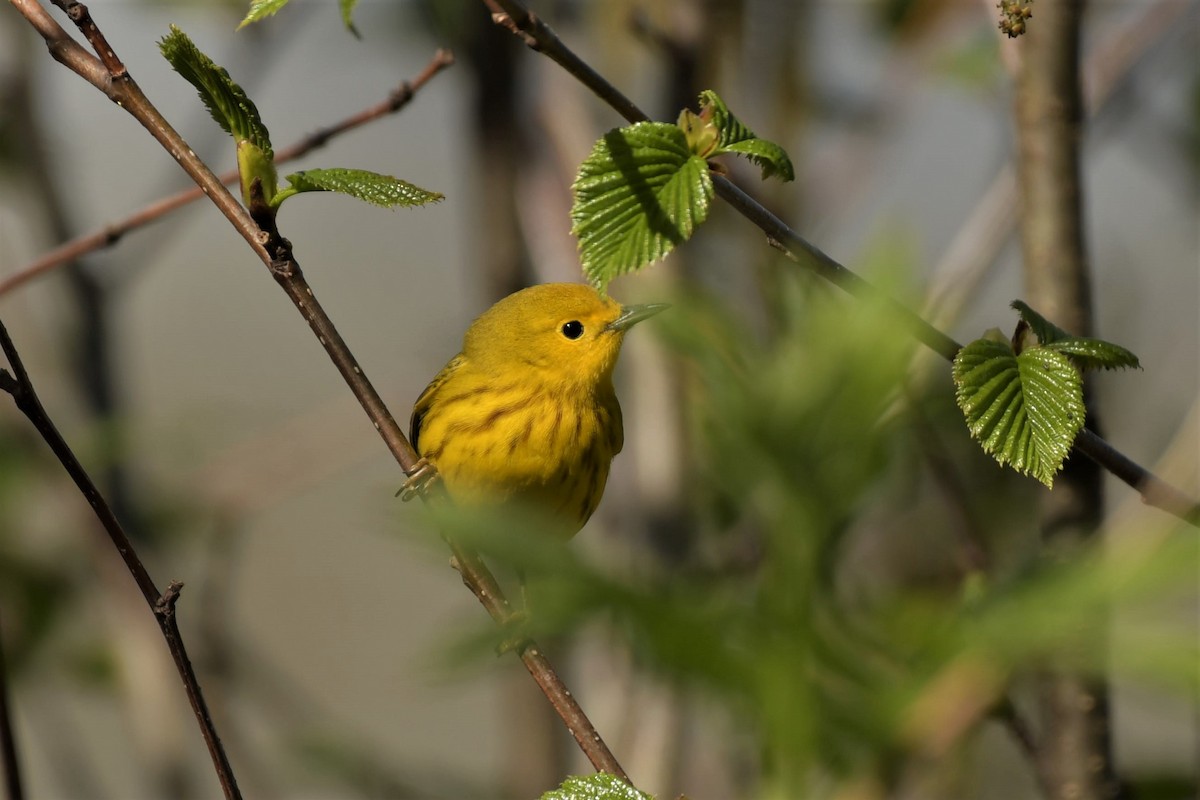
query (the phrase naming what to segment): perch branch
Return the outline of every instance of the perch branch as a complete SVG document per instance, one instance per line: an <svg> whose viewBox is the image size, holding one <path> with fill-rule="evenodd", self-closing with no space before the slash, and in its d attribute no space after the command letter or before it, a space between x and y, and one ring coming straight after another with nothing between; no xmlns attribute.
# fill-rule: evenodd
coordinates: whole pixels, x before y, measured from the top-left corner
<svg viewBox="0 0 1200 800"><path fill-rule="evenodd" d="M262 231L252 217L166 121L127 73L118 78L108 74L102 64L71 39L35 0L10 0L44 37L53 57L94 85L137 119L205 192L249 244L304 317L404 472L410 476L416 470L418 457L308 285L286 239L273 229ZM534 643L526 644L519 656L595 768L625 777L625 773L556 672ZM513 614L496 581L477 554L454 542L449 543L463 579L498 624L508 624Z"/></svg>

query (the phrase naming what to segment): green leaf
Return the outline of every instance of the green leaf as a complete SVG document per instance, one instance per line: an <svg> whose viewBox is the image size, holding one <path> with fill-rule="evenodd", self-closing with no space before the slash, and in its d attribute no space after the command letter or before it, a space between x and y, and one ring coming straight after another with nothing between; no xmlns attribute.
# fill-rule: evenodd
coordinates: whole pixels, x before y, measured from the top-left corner
<svg viewBox="0 0 1200 800"><path fill-rule="evenodd" d="M723 150L745 156L754 163L760 166L762 170L761 176L764 180L777 174L782 181L794 181L794 173L792 165L785 151L778 144L762 139L752 139L727 145Z"/></svg>
<svg viewBox="0 0 1200 800"><path fill-rule="evenodd" d="M358 0L338 0L339 8L343 23L347 30L352 33L355 37L362 38L352 20L353 12Z"/></svg>
<svg viewBox="0 0 1200 800"><path fill-rule="evenodd" d="M1069 337L1052 342L1044 347L1066 354L1080 369L1098 369L1141 368L1138 357L1130 351L1120 346L1103 340L1079 337Z"/></svg>
<svg viewBox="0 0 1200 800"><path fill-rule="evenodd" d="M585 776L572 776L567 778L558 789L552 790L543 794L540 800L654 800L653 796L639 790L610 774L601 772Z"/></svg>
<svg viewBox="0 0 1200 800"><path fill-rule="evenodd" d="M1031 475L1049 487L1063 463L1084 420L1085 411L1082 398L1082 382L1078 372L1065 355L1044 347L1031 348L1016 356L1009 344L980 338L963 348L955 358L953 369L958 404L965 414L970 432L1001 465L1007 463L1020 472Z"/></svg>
<svg viewBox="0 0 1200 800"><path fill-rule="evenodd" d="M767 140L760 139L733 114L719 96L711 90L704 90L700 96L701 118L711 119L719 133L717 153L728 152L742 155L761 167L763 180L775 175L785 182L794 180L794 168L783 148Z"/></svg>
<svg viewBox="0 0 1200 800"><path fill-rule="evenodd" d="M248 13L238 26L239 30L249 24L260 21L275 14L288 4L289 0L252 0Z"/></svg>
<svg viewBox="0 0 1200 800"><path fill-rule="evenodd" d="M674 124L643 122L610 131L596 143L591 154L583 163L573 184L572 231L579 239L580 257L585 274L603 290L614 277L639 269L664 257L677 245L691 237L696 226L706 218L714 192L706 161L690 151L684 132Z"/></svg>
<svg viewBox="0 0 1200 800"><path fill-rule="evenodd" d="M1021 300L1015 300L1009 305L1019 312L1021 318L1026 322L1037 337L1040 344L1045 345L1062 339L1071 338L1072 334L1054 325L1039 314Z"/></svg>
<svg viewBox="0 0 1200 800"><path fill-rule="evenodd" d="M160 50L175 70L198 90L200 98L215 121L238 141L249 141L270 159L273 155L269 134L254 104L223 68L217 65L196 47L189 37L172 24L169 34L160 41Z"/></svg>
<svg viewBox="0 0 1200 800"><path fill-rule="evenodd" d="M1067 354L1079 369L1098 369L1141 368L1138 357L1127 349L1115 344L1099 339L1074 336L1048 321L1022 301L1014 300L1011 305L1020 315L1037 337L1040 345Z"/></svg>
<svg viewBox="0 0 1200 800"><path fill-rule="evenodd" d="M273 203L276 207L288 197L301 192L328 191L346 194L381 207L418 206L442 200L443 194L426 190L394 177L361 170L335 168L302 171L286 176L290 186L277 193Z"/></svg>

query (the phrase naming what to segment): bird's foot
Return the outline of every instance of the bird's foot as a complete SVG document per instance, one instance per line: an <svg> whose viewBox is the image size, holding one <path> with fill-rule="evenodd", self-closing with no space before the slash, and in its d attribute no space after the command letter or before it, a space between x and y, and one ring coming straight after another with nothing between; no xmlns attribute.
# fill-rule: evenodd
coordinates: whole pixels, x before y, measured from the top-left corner
<svg viewBox="0 0 1200 800"><path fill-rule="evenodd" d="M407 473L408 477L396 494L403 502L407 502L418 496L424 495L428 489L436 483L440 478L435 466L423 457L416 462L411 472Z"/></svg>

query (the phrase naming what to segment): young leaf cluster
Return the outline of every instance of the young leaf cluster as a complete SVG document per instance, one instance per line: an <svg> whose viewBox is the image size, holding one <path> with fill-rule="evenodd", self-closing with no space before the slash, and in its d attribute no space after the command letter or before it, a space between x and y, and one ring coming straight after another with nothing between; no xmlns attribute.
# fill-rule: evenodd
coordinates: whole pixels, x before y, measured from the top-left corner
<svg viewBox="0 0 1200 800"><path fill-rule="evenodd" d="M964 414L971 434L1001 464L1007 464L1051 487L1085 421L1081 370L1140 367L1137 357L1125 348L1102 340L1073 336L1048 321L1019 299L1011 304L1022 317L1011 342L1000 337L979 339L963 347L952 363L957 402ZM1033 336L1033 344L1026 345L1027 333Z"/></svg>
<svg viewBox="0 0 1200 800"><path fill-rule="evenodd" d="M308 170L287 176L289 186L280 190L273 160L273 152L268 131L254 103L228 73L197 48L187 35L174 25L160 43L160 50L176 71L197 89L202 101L214 119L235 140L243 201L249 208L255 201L256 191L260 191L266 212L274 215L284 200L302 192L329 191L345 194L382 207L419 206L442 199L442 195L419 187L397 178L368 171L339 168ZM266 16L278 10L283 3L265 0L252 5L251 14Z"/></svg>
<svg viewBox="0 0 1200 800"><path fill-rule="evenodd" d="M706 217L714 195L708 159L728 153L744 156L761 167L763 179L774 176L786 181L794 180L794 170L784 150L776 144L758 138L734 116L714 91L701 93L699 114L684 108L676 123L643 122L609 131L600 139L581 166L573 185L572 231L578 238L583 272L603 291L616 276L638 270L664 257L680 243L689 239Z"/></svg>

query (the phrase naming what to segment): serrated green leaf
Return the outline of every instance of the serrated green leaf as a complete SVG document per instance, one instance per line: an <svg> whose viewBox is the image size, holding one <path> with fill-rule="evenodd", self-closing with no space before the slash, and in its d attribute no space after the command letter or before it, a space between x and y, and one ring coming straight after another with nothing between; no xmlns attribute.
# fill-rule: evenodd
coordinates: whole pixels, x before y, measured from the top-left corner
<svg viewBox="0 0 1200 800"><path fill-rule="evenodd" d="M362 37L353 22L353 12L357 4L357 0L338 0L339 8L343 23L347 30L360 39Z"/></svg>
<svg viewBox="0 0 1200 800"><path fill-rule="evenodd" d="M1047 320L1021 300L1014 300L1010 305L1013 309L1017 310L1023 320L1027 323L1042 345L1046 345L1061 339L1071 338L1072 334L1058 327Z"/></svg>
<svg viewBox="0 0 1200 800"><path fill-rule="evenodd" d="M286 198L300 192L326 191L342 193L382 207L417 206L439 201L444 198L442 194L423 189L398 178L362 170L336 168L301 171L285 177L291 186L279 192L273 204L277 207Z"/></svg>
<svg viewBox="0 0 1200 800"><path fill-rule="evenodd" d="M603 290L614 277L639 269L664 257L677 245L691 237L696 226L705 219L714 193L706 161L690 152L684 133L675 124L643 122L624 128L612 130L596 143L591 154L583 163L573 184L572 233L578 237L581 260L585 274Z"/></svg>
<svg viewBox="0 0 1200 800"><path fill-rule="evenodd" d="M718 130L720 135L719 144L722 148L726 148L733 144L758 138L755 134L730 112L723 100L713 90L705 90L700 93L699 102L702 117L711 120Z"/></svg>
<svg viewBox="0 0 1200 800"><path fill-rule="evenodd" d="M1032 348L1016 355L1007 343L980 338L963 348L955 358L953 369L958 404L964 413L970 432L996 460L1051 486L1083 424L1085 413L1080 375L1065 355L1044 347Z"/></svg>
<svg viewBox="0 0 1200 800"><path fill-rule="evenodd" d="M731 112L721 98L713 90L704 90L700 96L701 118L712 120L719 133L717 153L728 152L744 156L761 168L763 180L775 175L785 182L794 180L794 168L783 148L767 140L760 139Z"/></svg>
<svg viewBox="0 0 1200 800"><path fill-rule="evenodd" d="M1046 347L1068 355L1073 363L1083 369L1097 369L1142 368L1136 354L1120 346L1103 340L1079 337L1070 337L1049 343Z"/></svg>
<svg viewBox="0 0 1200 800"><path fill-rule="evenodd" d="M259 21L275 14L285 6L291 0L252 0L248 13L238 26L239 30L249 24Z"/></svg>
<svg viewBox="0 0 1200 800"><path fill-rule="evenodd" d="M169 34L159 42L160 50L176 71L196 88L202 101L215 121L238 141L249 141L271 159L273 153L268 130L262 122L257 109L239 85L234 82L226 71L199 50L186 34L172 24Z"/></svg>
<svg viewBox="0 0 1200 800"><path fill-rule="evenodd" d="M544 793L539 800L654 800L653 796L640 791L629 784L610 774L601 772L585 776L570 776L556 789Z"/></svg>
<svg viewBox="0 0 1200 800"><path fill-rule="evenodd" d="M1048 321L1022 301L1014 300L1011 305L1027 323L1041 345L1068 355L1074 364L1081 369L1101 369L1140 368L1140 362L1135 354L1123 347L1100 339L1074 336Z"/></svg>
<svg viewBox="0 0 1200 800"><path fill-rule="evenodd" d="M722 149L727 152L737 153L745 156L754 163L761 167L761 176L764 180L777 174L784 182L794 180L794 174L793 167L786 153L778 144L762 139L752 139L732 144Z"/></svg>

